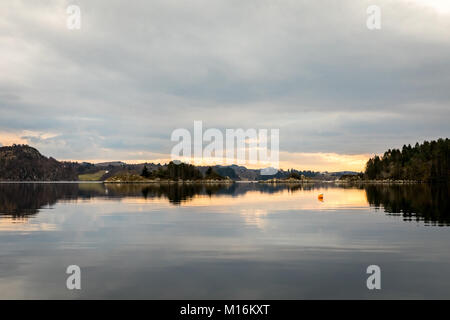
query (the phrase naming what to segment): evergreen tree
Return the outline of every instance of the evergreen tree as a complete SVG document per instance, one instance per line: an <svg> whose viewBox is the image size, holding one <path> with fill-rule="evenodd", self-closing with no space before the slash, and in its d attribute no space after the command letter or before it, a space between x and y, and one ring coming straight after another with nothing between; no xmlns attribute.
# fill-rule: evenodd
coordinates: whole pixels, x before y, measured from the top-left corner
<svg viewBox="0 0 450 320"><path fill-rule="evenodd" d="M412 180L436 182L450 182L450 140L447 138L429 142L425 140L422 144L416 143L413 148L411 145L404 145L401 151L397 149L388 150L382 157L376 156L368 160L366 165L365 176L369 179L391 179Z"/></svg>
<svg viewBox="0 0 450 320"><path fill-rule="evenodd" d="M149 178L151 175L146 165L145 164L141 174L142 177Z"/></svg>

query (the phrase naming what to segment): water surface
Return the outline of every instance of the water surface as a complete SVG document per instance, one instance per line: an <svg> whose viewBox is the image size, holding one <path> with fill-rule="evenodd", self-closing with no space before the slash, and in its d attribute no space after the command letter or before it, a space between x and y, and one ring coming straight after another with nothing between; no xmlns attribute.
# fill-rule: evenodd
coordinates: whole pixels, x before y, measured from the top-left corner
<svg viewBox="0 0 450 320"><path fill-rule="evenodd" d="M343 186L325 185L291 186L241 183L226 186L200 185L148 185L136 184L106 185L102 184L0 183L0 298L64 299L95 298L202 299L298 299L359 298L368 299L391 298L450 298L450 229L449 186L410 185L396 186ZM380 266L382 273L382 290L368 290L366 286L366 267L374 264ZM66 267L75 264L82 269L82 289L70 291L66 287ZM325 194L323 203L316 197L321 193Z"/></svg>

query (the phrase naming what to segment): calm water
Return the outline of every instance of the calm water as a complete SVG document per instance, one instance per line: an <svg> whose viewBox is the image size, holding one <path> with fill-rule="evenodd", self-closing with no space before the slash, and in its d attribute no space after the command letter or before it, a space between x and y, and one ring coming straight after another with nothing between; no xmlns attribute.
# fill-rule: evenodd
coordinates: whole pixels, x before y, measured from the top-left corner
<svg viewBox="0 0 450 320"><path fill-rule="evenodd" d="M249 184L236 184L229 186L185 186L74 184L0 184L0 298L105 298L230 299L391 298L450 298L450 232L449 187L429 185L342 187L323 185L302 187ZM80 265L82 272L82 290L66 290L66 267L73 264ZM369 291L366 286L366 267L373 264L380 265L382 274L382 290ZM324 202L318 201L318 193L324 193Z"/></svg>

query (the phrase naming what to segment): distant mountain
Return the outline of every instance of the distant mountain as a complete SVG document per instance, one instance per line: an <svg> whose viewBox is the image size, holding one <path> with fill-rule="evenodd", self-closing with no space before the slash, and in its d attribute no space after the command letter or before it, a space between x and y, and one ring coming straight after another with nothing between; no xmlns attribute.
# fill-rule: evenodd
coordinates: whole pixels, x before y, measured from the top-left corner
<svg viewBox="0 0 450 320"><path fill-rule="evenodd" d="M14 146L0 147L0 181L69 181L78 180L74 164L65 162L60 162L52 158L48 158L44 156L37 150L27 145L12 145Z"/></svg>
<svg viewBox="0 0 450 320"><path fill-rule="evenodd" d="M275 178L280 179L288 178L292 173L296 173L301 176L302 175L308 178L311 178L323 180L332 180L336 179L336 176L331 176L331 174L322 174L319 172L309 171L303 171L292 169L286 171L281 169L274 174L270 175L261 174L261 169L250 169L243 166L233 165L225 166L217 165L212 167L218 174L236 181L252 181L267 180ZM209 166L202 166L197 168L204 174L209 167ZM340 173L336 173L337 177L341 175Z"/></svg>
<svg viewBox="0 0 450 320"><path fill-rule="evenodd" d="M121 161L110 161L112 162L107 162L95 163L94 165L98 167L102 167L115 166L122 166L127 164Z"/></svg>
<svg viewBox="0 0 450 320"><path fill-rule="evenodd" d="M340 172L335 172L329 173L333 176L339 176L337 177L344 175L356 175L360 172L350 171L338 171Z"/></svg>

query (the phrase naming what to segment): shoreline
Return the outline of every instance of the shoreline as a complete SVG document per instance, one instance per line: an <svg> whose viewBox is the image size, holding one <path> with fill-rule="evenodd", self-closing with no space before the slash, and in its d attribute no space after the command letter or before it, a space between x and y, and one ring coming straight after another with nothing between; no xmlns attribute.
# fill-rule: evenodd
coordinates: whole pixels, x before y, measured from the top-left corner
<svg viewBox="0 0 450 320"><path fill-rule="evenodd" d="M322 180L287 181L279 180L275 181L259 180L216 180L201 180L197 181L193 180L179 180L181 181L166 180L130 181L95 181L80 180L76 181L0 181L0 184L232 184L236 183L255 184L311 184L332 184L341 185L364 184L374 184L383 185L394 184L398 185L413 184L436 184L449 183L447 182L432 182L408 180L356 180L358 181Z"/></svg>
<svg viewBox="0 0 450 320"><path fill-rule="evenodd" d="M0 181L0 184L29 184L36 183L45 184L49 183L58 184L67 184L86 183L90 183L95 184L104 183L104 181Z"/></svg>
<svg viewBox="0 0 450 320"><path fill-rule="evenodd" d="M163 180L157 181L159 180L150 180L148 181L103 181L104 184L157 184L232 184L236 182L234 181L224 181L214 180L206 181L180 180L182 181Z"/></svg>
<svg viewBox="0 0 450 320"><path fill-rule="evenodd" d="M411 180L363 180L347 181L343 180L345 181L336 181L337 184L435 184L432 182L421 181Z"/></svg>

